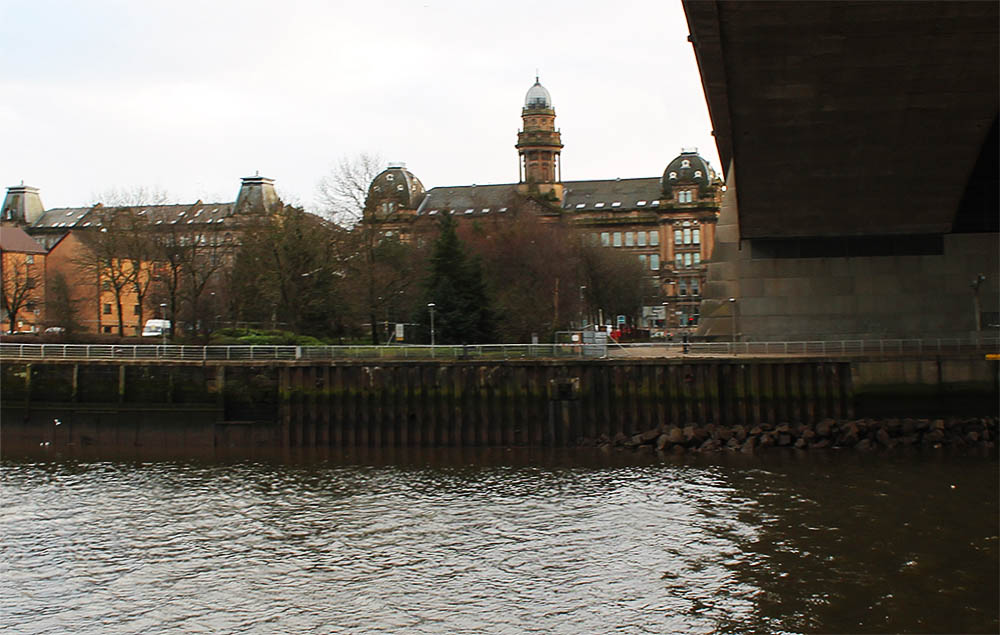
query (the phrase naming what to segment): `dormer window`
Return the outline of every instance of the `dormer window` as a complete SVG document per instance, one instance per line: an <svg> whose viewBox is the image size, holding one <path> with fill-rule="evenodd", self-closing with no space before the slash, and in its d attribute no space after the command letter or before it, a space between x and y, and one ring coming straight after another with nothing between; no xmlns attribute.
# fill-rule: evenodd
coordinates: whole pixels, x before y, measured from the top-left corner
<svg viewBox="0 0 1000 635"><path fill-rule="evenodd" d="M603 208L605 204L604 202L599 202L595 204L595 208Z"/></svg>
<svg viewBox="0 0 1000 635"><path fill-rule="evenodd" d="M390 174L387 174L386 176L386 180L391 181L395 180L394 179L394 175Z"/></svg>
<svg viewBox="0 0 1000 635"><path fill-rule="evenodd" d="M404 191L405 188L404 187L402 184L398 184L400 185L397 185L397 191Z"/></svg>
<svg viewBox="0 0 1000 635"><path fill-rule="evenodd" d="M672 180L676 180L677 178L677 173L675 172L670 172L669 175L669 179Z"/></svg>
<svg viewBox="0 0 1000 635"><path fill-rule="evenodd" d="M700 170L696 170L694 173L694 178L699 178L702 176L702 172Z"/></svg>
<svg viewBox="0 0 1000 635"><path fill-rule="evenodd" d="M686 159L685 158L682 162L681 167L684 168L689 168L690 166L690 161Z"/></svg>

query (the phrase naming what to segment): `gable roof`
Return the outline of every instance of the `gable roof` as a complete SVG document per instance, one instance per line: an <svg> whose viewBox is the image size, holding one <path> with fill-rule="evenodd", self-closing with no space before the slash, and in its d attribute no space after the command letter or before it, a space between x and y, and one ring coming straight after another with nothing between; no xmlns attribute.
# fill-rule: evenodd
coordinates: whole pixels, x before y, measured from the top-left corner
<svg viewBox="0 0 1000 635"><path fill-rule="evenodd" d="M43 254L47 252L40 244L19 228L11 226L2 226L0 229L0 250L14 252L32 254Z"/></svg>

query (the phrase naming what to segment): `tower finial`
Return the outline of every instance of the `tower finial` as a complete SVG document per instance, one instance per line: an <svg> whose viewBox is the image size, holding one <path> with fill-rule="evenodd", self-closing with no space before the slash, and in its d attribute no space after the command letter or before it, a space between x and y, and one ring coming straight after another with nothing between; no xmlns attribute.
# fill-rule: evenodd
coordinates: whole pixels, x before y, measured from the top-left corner
<svg viewBox="0 0 1000 635"><path fill-rule="evenodd" d="M536 83L540 83L539 78L539 71L537 67L536 68Z"/></svg>

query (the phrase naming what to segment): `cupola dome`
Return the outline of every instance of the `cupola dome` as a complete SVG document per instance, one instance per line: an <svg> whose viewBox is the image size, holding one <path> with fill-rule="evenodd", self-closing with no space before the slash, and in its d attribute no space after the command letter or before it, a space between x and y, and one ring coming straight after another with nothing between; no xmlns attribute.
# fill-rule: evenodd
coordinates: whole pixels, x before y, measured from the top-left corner
<svg viewBox="0 0 1000 635"><path fill-rule="evenodd" d="M425 188L418 178L405 168L405 164L390 164L387 168L373 179L368 191L369 197L381 201L391 201L406 209L416 209L422 201L425 195Z"/></svg>
<svg viewBox="0 0 1000 635"><path fill-rule="evenodd" d="M526 94L524 107L530 109L548 109L552 108L552 104L551 97L547 89L542 86L536 75L536 81L529 89Z"/></svg>
<svg viewBox="0 0 1000 635"><path fill-rule="evenodd" d="M664 172L661 181L663 192L668 194L674 186L683 185L697 185L702 192L707 190L715 176L714 172L707 162L698 154L697 149L684 148L681 153L669 163Z"/></svg>

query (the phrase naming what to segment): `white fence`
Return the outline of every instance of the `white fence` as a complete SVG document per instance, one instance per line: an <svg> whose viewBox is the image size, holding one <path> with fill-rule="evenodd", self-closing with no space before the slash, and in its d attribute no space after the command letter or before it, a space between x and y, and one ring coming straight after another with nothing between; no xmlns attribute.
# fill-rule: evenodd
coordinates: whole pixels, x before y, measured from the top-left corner
<svg viewBox="0 0 1000 635"><path fill-rule="evenodd" d="M1000 337L985 337L978 340L956 338L773 342L693 342L686 344L678 342L631 344L510 344L450 346L399 345L395 346L221 346L0 343L0 359L163 360L201 361L308 360L326 361L360 359L524 359L619 357L728 356L822 356L887 355L939 353L1000 353Z"/></svg>

